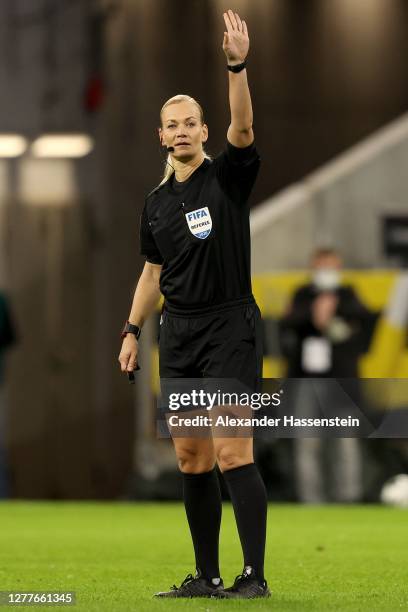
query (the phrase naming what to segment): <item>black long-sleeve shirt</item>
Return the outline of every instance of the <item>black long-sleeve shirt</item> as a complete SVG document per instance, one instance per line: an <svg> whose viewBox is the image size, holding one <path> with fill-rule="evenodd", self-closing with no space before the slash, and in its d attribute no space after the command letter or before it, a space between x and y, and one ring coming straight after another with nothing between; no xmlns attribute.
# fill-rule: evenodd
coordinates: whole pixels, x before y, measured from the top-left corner
<svg viewBox="0 0 408 612"><path fill-rule="evenodd" d="M179 308L197 308L220 304L251 295L249 206L248 199L258 172L260 160L254 144L244 148L238 148L227 142L226 149L213 160L205 159L186 182L178 183L173 174L171 178L148 195L141 218L140 235L141 252L150 263L162 264L160 288L167 302Z"/></svg>

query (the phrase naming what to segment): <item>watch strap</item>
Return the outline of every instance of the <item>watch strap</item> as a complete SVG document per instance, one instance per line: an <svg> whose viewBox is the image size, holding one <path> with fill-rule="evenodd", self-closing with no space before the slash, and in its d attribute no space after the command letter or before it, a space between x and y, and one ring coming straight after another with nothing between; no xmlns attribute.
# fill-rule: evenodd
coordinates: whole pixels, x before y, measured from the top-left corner
<svg viewBox="0 0 408 612"><path fill-rule="evenodd" d="M227 68L228 70L234 73L237 73L241 71L245 68L246 68L246 60L240 64L234 65L229 65L228 63Z"/></svg>
<svg viewBox="0 0 408 612"><path fill-rule="evenodd" d="M121 334L121 338L125 338L128 333L131 333L135 335L136 339L139 339L141 332L141 328L138 326L133 324L128 321L127 320Z"/></svg>

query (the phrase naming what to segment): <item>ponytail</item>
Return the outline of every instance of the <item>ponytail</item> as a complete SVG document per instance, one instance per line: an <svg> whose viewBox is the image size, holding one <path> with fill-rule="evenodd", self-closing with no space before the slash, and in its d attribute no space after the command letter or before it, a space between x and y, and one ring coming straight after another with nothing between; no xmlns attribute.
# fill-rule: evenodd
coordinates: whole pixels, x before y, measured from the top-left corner
<svg viewBox="0 0 408 612"><path fill-rule="evenodd" d="M167 159L164 163L164 170L162 180L161 179L160 185L164 184L165 182L169 180L171 176L174 172L174 169L171 164L171 156L172 155L168 154Z"/></svg>

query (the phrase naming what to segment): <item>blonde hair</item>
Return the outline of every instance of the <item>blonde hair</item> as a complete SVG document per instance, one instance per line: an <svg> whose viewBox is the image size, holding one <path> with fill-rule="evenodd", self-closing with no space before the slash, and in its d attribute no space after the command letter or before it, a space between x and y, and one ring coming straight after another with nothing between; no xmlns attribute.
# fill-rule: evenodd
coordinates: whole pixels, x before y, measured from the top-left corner
<svg viewBox="0 0 408 612"><path fill-rule="evenodd" d="M200 117L201 124L205 123L204 122L204 115L203 110L200 104L192 97L188 95L183 94L179 94L172 97L165 102L160 111L160 120L162 125L162 115L164 110L170 105L185 102L189 102L194 104L198 109ZM171 164L171 156L172 155L168 154L167 159L164 166L164 170L162 180L159 185L161 185L167 181L171 176L175 172ZM204 157L207 159L211 159L211 158L204 150Z"/></svg>

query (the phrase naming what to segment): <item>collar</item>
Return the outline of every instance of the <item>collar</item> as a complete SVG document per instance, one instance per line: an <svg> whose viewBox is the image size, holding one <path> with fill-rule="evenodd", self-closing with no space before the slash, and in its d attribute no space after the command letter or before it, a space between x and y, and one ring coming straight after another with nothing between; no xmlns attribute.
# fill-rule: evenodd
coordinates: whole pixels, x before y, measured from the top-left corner
<svg viewBox="0 0 408 612"><path fill-rule="evenodd" d="M204 158L203 162L198 166L188 178L181 183L185 183L186 187L193 183L195 179L203 173L207 169L211 162L208 158ZM173 182L175 179L175 175L174 171L169 179L166 183L168 191L173 194L178 192L173 189Z"/></svg>

